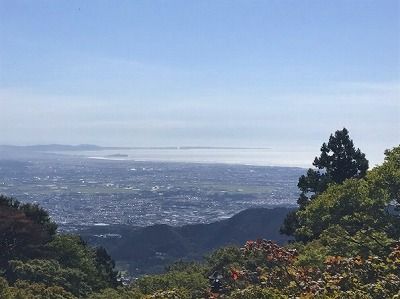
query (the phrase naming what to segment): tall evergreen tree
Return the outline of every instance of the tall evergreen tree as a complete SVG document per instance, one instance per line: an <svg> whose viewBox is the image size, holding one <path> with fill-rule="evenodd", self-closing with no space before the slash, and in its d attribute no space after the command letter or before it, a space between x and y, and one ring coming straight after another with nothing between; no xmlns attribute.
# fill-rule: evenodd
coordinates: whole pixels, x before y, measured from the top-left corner
<svg viewBox="0 0 400 299"><path fill-rule="evenodd" d="M364 153L354 147L353 140L350 139L348 130L344 128L330 135L328 143L323 143L321 147L321 153L319 157L315 157L313 164L314 169L310 168L305 175L300 176L297 186L301 192L297 202L300 210L305 208L309 202L319 194L323 192L327 189L328 185L333 183L340 184L350 178L360 178L364 177L368 169L369 165ZM288 235L292 235L298 226L298 221L295 210L287 216L281 229L281 232Z"/></svg>

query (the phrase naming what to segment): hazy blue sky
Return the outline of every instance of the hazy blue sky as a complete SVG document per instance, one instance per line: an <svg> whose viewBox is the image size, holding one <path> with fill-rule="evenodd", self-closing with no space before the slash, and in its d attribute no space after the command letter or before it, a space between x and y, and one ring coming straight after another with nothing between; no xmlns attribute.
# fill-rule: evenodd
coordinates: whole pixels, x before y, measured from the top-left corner
<svg viewBox="0 0 400 299"><path fill-rule="evenodd" d="M104 145L160 146L167 145L206 145L300 147L318 147L335 130L347 126L357 146L378 160L385 148L398 144L400 140L400 1L375 0L317 1L244 1L171 1L34 1L0 0L0 144L76 143L92 143Z"/></svg>

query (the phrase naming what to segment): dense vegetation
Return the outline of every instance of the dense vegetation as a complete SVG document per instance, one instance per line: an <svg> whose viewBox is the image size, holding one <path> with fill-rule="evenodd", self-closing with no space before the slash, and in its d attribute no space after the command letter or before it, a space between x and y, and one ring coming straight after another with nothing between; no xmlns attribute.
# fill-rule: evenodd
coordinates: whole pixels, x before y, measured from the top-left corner
<svg viewBox="0 0 400 299"><path fill-rule="evenodd" d="M400 298L400 146L387 151L384 163L364 173L358 166L339 180L332 179L293 215L296 222L292 232L297 241L282 247L270 241L262 240L248 241L242 248L226 247L216 250L202 263L190 263L178 262L169 267L165 274L145 276L126 286L119 285L112 261L104 249L94 249L87 246L78 236L56 234L54 225L50 220L47 213L35 205L23 205L8 197L0 197L0 266L1 270L0 285L0 298L33 298L37 299L76 298L102 299L125 298L255 298ZM343 166L339 159L348 158L348 154L334 155L331 162L338 174ZM361 165L365 165L364 157L359 151L355 151L362 161ZM320 175L332 174L327 167Z"/></svg>
<svg viewBox="0 0 400 299"><path fill-rule="evenodd" d="M33 294L41 296L45 293L56 293L67 298L80 297L85 296L95 291L110 287L115 287L119 284L117 280L117 274L114 270L114 263L111 258L103 248L92 248L87 246L79 236L56 234L56 225L51 221L47 212L35 204L22 204L11 198L0 196L0 268L3 278L0 283L3 293L0 298L14 298L10 295L6 295L4 287L8 284L12 285L15 292L10 290L11 294L19 294L20 298L35 298Z"/></svg>

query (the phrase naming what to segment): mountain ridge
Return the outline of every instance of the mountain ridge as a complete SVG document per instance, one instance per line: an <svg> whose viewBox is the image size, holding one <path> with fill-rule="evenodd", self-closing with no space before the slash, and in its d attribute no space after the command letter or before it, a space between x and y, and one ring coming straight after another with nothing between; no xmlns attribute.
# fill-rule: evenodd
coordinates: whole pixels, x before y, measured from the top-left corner
<svg viewBox="0 0 400 299"><path fill-rule="evenodd" d="M293 209L284 207L275 208L251 208L240 212L230 218L207 224L192 224L176 227L163 224L157 224L145 227L131 227L127 225L96 226L78 232L88 244L105 247L118 264L128 266L130 274L135 275L162 272L167 265L179 260L200 260L208 253L223 246L240 245L251 239L267 238L275 241L279 244L284 244L290 239L286 236L282 235L278 232L285 216Z"/></svg>

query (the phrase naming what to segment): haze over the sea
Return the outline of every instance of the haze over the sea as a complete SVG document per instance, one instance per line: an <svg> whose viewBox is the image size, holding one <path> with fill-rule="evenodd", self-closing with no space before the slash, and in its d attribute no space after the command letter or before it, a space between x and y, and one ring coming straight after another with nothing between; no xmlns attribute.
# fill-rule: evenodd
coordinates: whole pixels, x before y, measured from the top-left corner
<svg viewBox="0 0 400 299"><path fill-rule="evenodd" d="M311 160L317 155L321 144L335 130L346 127L357 146L366 154L372 165L382 162L384 150L398 144L400 140L400 16L400 2L396 0L368 1L227 1L177 1L36 1L0 1L0 107L2 122L0 129L0 144L74 144L89 143L110 146L174 146L178 145L252 147L270 147L275 150L286 149L308 152Z"/></svg>
<svg viewBox="0 0 400 299"><path fill-rule="evenodd" d="M148 161L155 162L173 162L196 163L217 163L262 166L306 167L310 167L315 155L314 151L307 151L304 149L295 150L287 149L276 150L272 149L249 149L251 148L243 149L238 148L224 149L201 148L185 149L160 149L154 148L151 149L115 150L93 151L63 152L65 154L70 154L84 156L93 159L120 160Z"/></svg>

